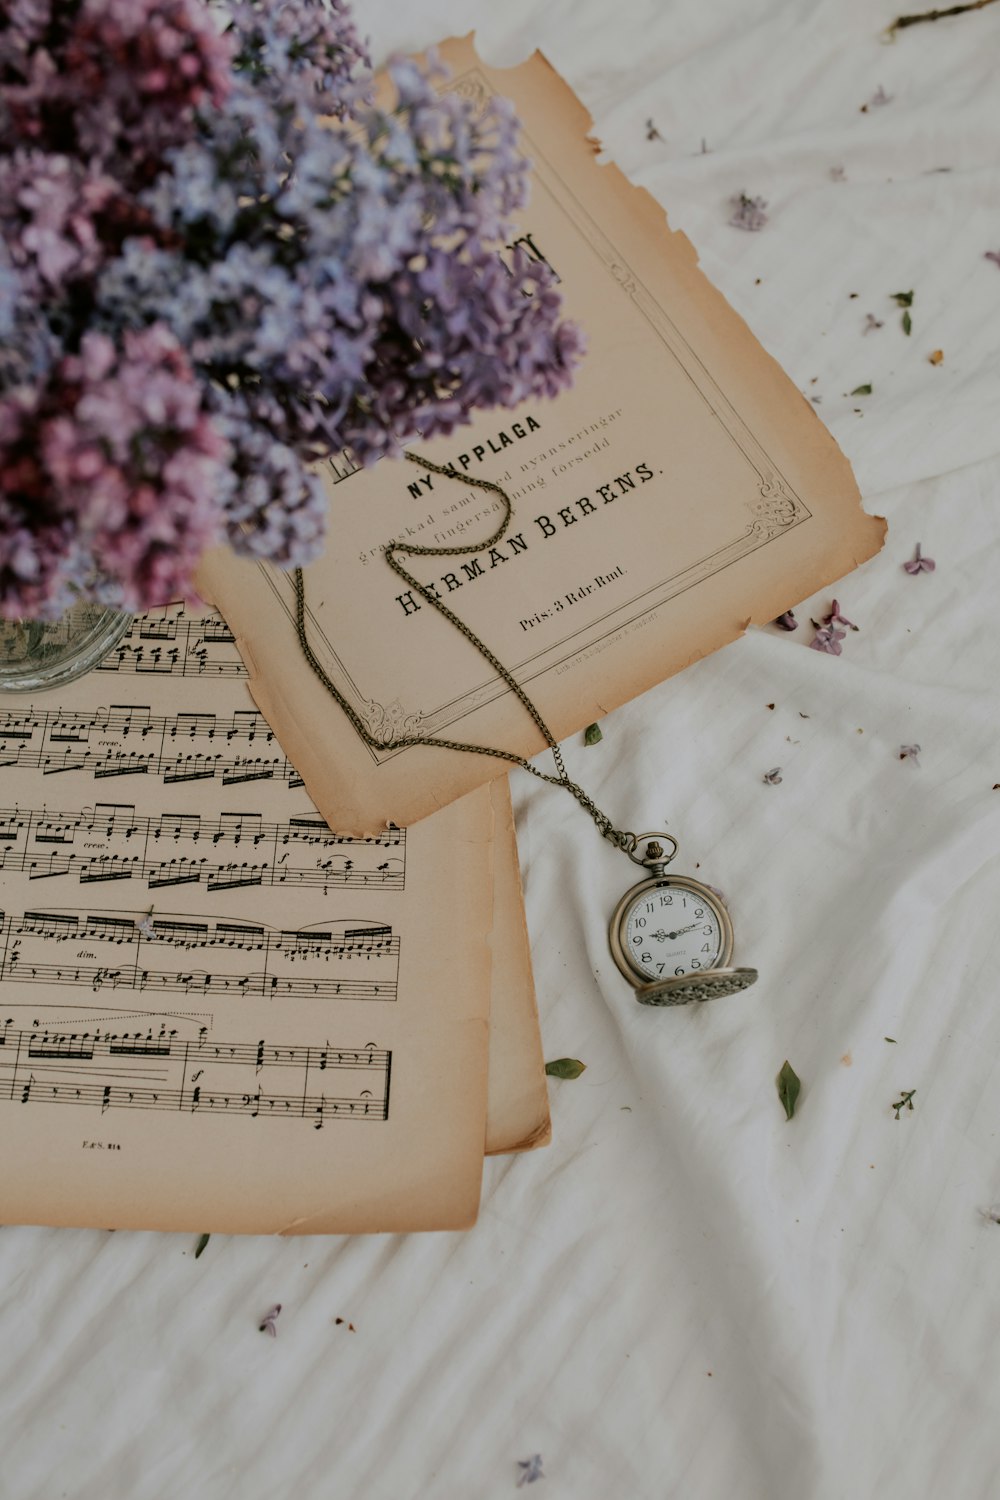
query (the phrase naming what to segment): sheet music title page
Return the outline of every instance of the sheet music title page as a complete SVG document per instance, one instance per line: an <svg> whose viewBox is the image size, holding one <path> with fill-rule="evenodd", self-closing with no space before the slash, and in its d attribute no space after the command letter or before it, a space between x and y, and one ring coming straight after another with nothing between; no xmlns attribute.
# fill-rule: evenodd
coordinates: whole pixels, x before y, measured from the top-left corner
<svg viewBox="0 0 1000 1500"><path fill-rule="evenodd" d="M361 473L346 458L323 466L330 494L329 546L307 575L308 629L324 668L386 750L369 752L296 656L288 577L218 554L205 569L205 584L248 649L254 692L324 810L361 829L413 820L502 768L502 763L415 749L395 752L387 744L398 733L447 736L534 754L543 744L523 709L469 641L387 566L382 553L391 538L431 547L470 546L468 556L414 559L411 569L431 595L447 604L524 684L560 738L739 634L750 620L765 622L878 549L885 528L863 513L849 467L815 413L700 272L685 237L669 232L662 209L611 166L597 164L583 106L540 56L502 73L485 67L468 39L444 46L454 88L476 102L500 92L513 98L524 125L523 146L533 165L531 197L514 238L496 252L509 258L516 247L552 267L569 315L581 325L589 346L573 389L556 400L478 415L470 427L411 448L452 472L448 478L407 462L384 461ZM483 547L500 516L500 501L468 483L477 477L501 483L513 502L513 522L501 542ZM321 758L314 747L333 743L339 754Z"/></svg>

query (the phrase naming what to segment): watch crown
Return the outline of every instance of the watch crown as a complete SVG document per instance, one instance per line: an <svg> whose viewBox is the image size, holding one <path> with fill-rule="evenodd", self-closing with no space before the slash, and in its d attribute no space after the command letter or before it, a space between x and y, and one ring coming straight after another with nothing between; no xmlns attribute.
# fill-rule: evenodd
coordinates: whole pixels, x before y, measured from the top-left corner
<svg viewBox="0 0 1000 1500"><path fill-rule="evenodd" d="M654 840L647 843L646 855L649 860L658 860L662 858L664 853L663 846L658 842Z"/></svg>

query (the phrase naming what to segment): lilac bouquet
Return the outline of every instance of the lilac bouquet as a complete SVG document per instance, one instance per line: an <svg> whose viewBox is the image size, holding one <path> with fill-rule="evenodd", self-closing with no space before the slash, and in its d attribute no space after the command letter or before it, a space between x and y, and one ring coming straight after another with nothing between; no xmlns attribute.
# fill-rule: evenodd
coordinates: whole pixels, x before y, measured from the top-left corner
<svg viewBox="0 0 1000 1500"><path fill-rule="evenodd" d="M0 0L0 616L53 617L81 596L133 611L193 595L192 571L206 545L226 540L236 551L289 566L308 562L322 545L325 505L314 463L344 450L367 465L418 435L448 434L476 409L511 405L567 386L581 348L543 261L496 253L526 195L527 171L511 110L499 100L484 109L435 88L436 74L404 61L390 67L398 99L390 111L373 107L366 53L342 0L236 0L212 11L199 0Z"/></svg>

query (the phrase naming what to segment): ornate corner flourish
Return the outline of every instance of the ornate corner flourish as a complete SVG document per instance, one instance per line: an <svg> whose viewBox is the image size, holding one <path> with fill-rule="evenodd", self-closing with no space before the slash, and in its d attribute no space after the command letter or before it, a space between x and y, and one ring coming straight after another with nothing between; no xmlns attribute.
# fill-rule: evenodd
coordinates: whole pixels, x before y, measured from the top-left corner
<svg viewBox="0 0 1000 1500"><path fill-rule="evenodd" d="M370 735L387 749L392 748L397 738L421 733L424 716L419 712L408 712L397 699L385 706L373 700L366 700L359 713Z"/></svg>

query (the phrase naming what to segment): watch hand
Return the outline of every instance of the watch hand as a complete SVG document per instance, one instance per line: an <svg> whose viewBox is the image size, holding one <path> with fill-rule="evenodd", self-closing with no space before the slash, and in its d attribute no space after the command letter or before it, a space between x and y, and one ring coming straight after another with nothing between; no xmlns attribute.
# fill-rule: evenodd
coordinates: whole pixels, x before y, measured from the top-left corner
<svg viewBox="0 0 1000 1500"><path fill-rule="evenodd" d="M685 933L690 931L701 924L700 920L676 931L667 934L668 940L674 940Z"/></svg>

